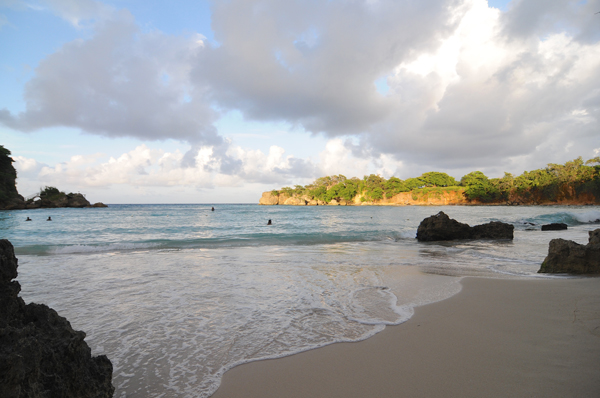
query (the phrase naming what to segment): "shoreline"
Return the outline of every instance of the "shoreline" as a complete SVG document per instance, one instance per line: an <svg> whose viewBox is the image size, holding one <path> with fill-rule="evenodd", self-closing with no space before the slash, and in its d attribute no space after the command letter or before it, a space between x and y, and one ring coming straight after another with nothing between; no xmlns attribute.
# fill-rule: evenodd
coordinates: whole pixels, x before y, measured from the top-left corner
<svg viewBox="0 0 600 398"><path fill-rule="evenodd" d="M448 299L415 308L415 314L406 322L397 326L391 326L367 340L354 343L338 343L282 358L252 362L238 366L225 373L219 388L211 397L358 397L470 397L493 396L587 397L600 396L600 277L570 278L547 278L518 280L466 277L461 280L462 290Z"/></svg>

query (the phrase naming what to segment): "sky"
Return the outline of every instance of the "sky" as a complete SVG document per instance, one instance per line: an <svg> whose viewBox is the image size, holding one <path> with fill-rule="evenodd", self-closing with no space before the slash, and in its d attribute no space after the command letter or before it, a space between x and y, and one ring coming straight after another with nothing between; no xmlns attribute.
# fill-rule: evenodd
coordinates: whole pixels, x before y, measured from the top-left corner
<svg viewBox="0 0 600 398"><path fill-rule="evenodd" d="M404 179L432 171L443 171L457 178L478 169L491 178L541 168L550 163L563 163L581 156L586 160L600 155L600 13L600 0L239 0L207 1L111 0L0 0L0 144L11 150L18 174L17 188L24 197L37 193L42 186L54 186L66 192L83 192L91 202L118 203L257 203L263 191L309 183L324 175L341 174L349 177L373 174Z"/></svg>

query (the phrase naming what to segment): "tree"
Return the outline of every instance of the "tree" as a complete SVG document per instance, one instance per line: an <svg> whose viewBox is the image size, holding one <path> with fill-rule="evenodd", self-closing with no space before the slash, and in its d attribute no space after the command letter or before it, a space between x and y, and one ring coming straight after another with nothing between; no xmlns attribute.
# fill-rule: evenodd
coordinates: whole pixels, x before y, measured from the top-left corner
<svg viewBox="0 0 600 398"><path fill-rule="evenodd" d="M454 186L458 185L457 181L452 177L445 173L441 172L429 172L421 175L418 179L422 181L426 187L441 187Z"/></svg>
<svg viewBox="0 0 600 398"><path fill-rule="evenodd" d="M374 200L383 199L384 186L387 180L378 175L372 174L368 176L364 176L363 180L359 186L359 190L364 193L364 194L367 199Z"/></svg>
<svg viewBox="0 0 600 398"><path fill-rule="evenodd" d="M64 195L66 193L59 191L59 189L58 188L49 186L45 186L42 190L41 188L39 194L40 198L45 199L51 199L56 197L60 195Z"/></svg>
<svg viewBox="0 0 600 398"><path fill-rule="evenodd" d="M406 192L410 191L406 186L406 185L403 181L396 177L390 177L384 185L385 192L386 198L390 198L402 192Z"/></svg>
<svg viewBox="0 0 600 398"><path fill-rule="evenodd" d="M411 191L415 189L421 188L425 186L425 184L421 179L417 178L409 178L404 181L405 187L410 191Z"/></svg>
<svg viewBox="0 0 600 398"><path fill-rule="evenodd" d="M461 181L461 185L465 186L466 188L464 195L470 200L479 200L483 202L489 202L499 198L499 192L484 174L480 171L474 171L462 177Z"/></svg>

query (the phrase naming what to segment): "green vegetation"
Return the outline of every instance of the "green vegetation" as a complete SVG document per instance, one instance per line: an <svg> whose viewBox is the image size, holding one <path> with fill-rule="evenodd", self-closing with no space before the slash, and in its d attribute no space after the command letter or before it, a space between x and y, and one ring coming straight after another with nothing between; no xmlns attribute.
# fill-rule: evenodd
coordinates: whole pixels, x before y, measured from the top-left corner
<svg viewBox="0 0 600 398"><path fill-rule="evenodd" d="M584 194L596 201L600 201L600 156L584 162L581 157L563 164L548 164L546 168L526 172L516 177L509 173L500 178L489 178L480 171L469 172L457 182L453 177L441 172L427 172L418 177L402 180L396 177L386 179L378 175L372 174L361 179L354 177L349 179L341 174L319 178L307 186L297 185L293 188L287 187L272 191L273 195L299 196L306 199L327 202L344 200L351 201L358 196L361 202L388 199L402 192L410 192L414 200L431 197L440 198L445 191L464 191L465 199L486 203L506 203L510 204L552 202L576 199Z"/></svg>
<svg viewBox="0 0 600 398"><path fill-rule="evenodd" d="M56 199L62 196L66 195L65 192L59 191L58 188L49 186L45 186L42 190L41 188L40 191L39 195L41 199L45 199L52 200Z"/></svg>
<svg viewBox="0 0 600 398"><path fill-rule="evenodd" d="M14 161L11 156L11 152L2 145L0 145L0 204L4 204L12 198L18 197L18 193L16 187L17 172L12 164Z"/></svg>

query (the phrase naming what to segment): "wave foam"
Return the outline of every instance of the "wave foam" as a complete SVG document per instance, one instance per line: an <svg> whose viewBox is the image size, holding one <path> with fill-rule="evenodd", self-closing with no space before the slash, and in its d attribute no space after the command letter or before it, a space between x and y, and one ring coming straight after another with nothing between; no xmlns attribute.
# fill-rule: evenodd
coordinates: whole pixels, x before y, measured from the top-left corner
<svg viewBox="0 0 600 398"><path fill-rule="evenodd" d="M51 251L54 254L65 254L86 253L103 252L146 249L158 247L158 244L152 243L113 243L115 244L99 245L82 245L80 244L53 248Z"/></svg>
<svg viewBox="0 0 600 398"><path fill-rule="evenodd" d="M596 223L600 222L600 211L592 210L581 213L577 213L571 212L568 213L579 222L582 223Z"/></svg>

